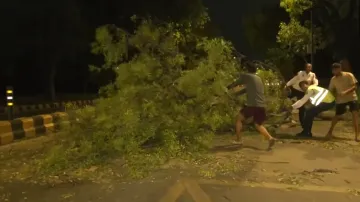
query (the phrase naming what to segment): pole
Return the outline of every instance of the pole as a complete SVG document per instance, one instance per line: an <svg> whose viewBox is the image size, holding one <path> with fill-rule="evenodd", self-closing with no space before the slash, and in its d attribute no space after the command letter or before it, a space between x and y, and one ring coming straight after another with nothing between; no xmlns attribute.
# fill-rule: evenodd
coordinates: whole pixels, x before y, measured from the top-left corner
<svg viewBox="0 0 360 202"><path fill-rule="evenodd" d="M311 10L311 24L310 22L311 26L311 64L314 65L314 35L313 31L314 33L313 26L313 7Z"/></svg>
<svg viewBox="0 0 360 202"><path fill-rule="evenodd" d="M13 109L14 101L13 97L14 99L13 88L11 86L7 86L6 89L6 100L7 105L8 117L9 120L13 120Z"/></svg>

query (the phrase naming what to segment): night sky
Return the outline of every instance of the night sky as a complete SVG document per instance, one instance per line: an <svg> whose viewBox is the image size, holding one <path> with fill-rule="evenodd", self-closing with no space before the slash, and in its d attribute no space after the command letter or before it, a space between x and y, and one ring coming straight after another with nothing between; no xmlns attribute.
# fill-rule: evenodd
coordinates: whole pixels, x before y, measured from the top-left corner
<svg viewBox="0 0 360 202"><path fill-rule="evenodd" d="M59 24L55 18L64 15L71 10L70 4L66 1L62 3L56 1L50 1L41 0L31 4L22 0L15 0L1 6L1 20L6 28L2 32L6 39L3 44L2 55L7 59L2 63L3 69L0 73L0 82L1 86L9 85L15 85L18 93L23 94L41 94L47 91L49 68L52 58L44 55L38 47L49 46L45 53L50 54L54 50L50 47L62 45L60 40L51 41L51 37L56 38L61 38L61 34L69 35L66 34L75 30L69 29L62 33L61 28L70 24L71 17L66 21L61 21L66 24ZM217 0L203 0L205 7L207 7L213 24L215 24L224 38L233 42L238 51L252 58L259 59L254 51L250 49L243 31L242 17L248 14L254 14L265 6L271 4L279 4L279 0L227 0L223 1ZM152 6L159 7L164 0L159 0L154 3L145 3L140 0L125 4L127 0L104 0L104 2L96 1L89 1L81 4L88 7L78 7L79 12L91 12L91 14L83 13L88 16L85 23L92 24L92 30L101 25L109 23L114 23L119 19L118 16L125 16L136 13L139 8L147 9L153 9ZM88 64L92 64L92 58L80 58L79 56L86 55L90 55L90 49L76 56L77 62L72 62L67 59L63 59L59 65L61 67L57 73L57 91L61 93L65 91L75 93L82 90L82 84L78 84L82 78L87 68ZM58 29L59 36L50 36L45 30L48 29ZM116 12L108 5L115 5L119 8ZM41 38L45 38L47 44L41 44ZM74 69L70 76L63 76L69 74L69 70ZM80 3L86 1L76 0ZM74 86L70 88L65 85ZM89 37L93 38L94 33ZM78 71L81 65L82 70ZM94 3L99 3L95 7ZM54 6L54 2L58 2ZM142 4L140 8L138 4Z"/></svg>
<svg viewBox="0 0 360 202"><path fill-rule="evenodd" d="M3 29L1 33L3 42L1 50L3 59L0 70L0 86L4 89L6 85L13 85L18 94L29 96L36 95L49 95L49 83L55 83L56 93L72 93L76 94L85 92L96 93L99 86L105 85L102 81L109 82L108 76L94 81L89 81L88 64L101 64L101 60L90 53L90 43L93 42L96 28L105 24L115 24L128 30L133 29L133 24L129 21L130 16L137 13L144 14L148 12L161 16L177 13L182 16L185 11L165 0L157 0L153 2L138 0L129 1L125 0L76 0L72 1L50 0L52 1L38 0L34 3L21 0L3 2L0 12ZM245 28L243 24L244 17L255 16L265 8L269 8L267 12L278 14L272 10L278 6L280 0L202 0L210 15L215 31L219 31L224 38L232 42L238 51L252 59L263 60L264 54L256 47L251 47L245 34ZM331 72L328 68L335 60L331 57L332 52L331 47L323 58L318 52L315 57L322 58L317 61L324 64L313 65L318 68L319 76L330 77ZM273 30L258 36L267 41L274 41L280 19L269 21ZM55 82L49 82L51 67L57 65ZM71 51L78 41L82 41L81 50ZM355 48L351 50L358 66L360 62L355 54L359 52ZM192 0L178 0L177 4L187 1L190 6L194 5ZM164 12L164 8L172 7L176 12L169 11ZM61 59L56 59L55 55L61 55ZM348 35L343 35L341 39L346 39ZM267 44L261 48L266 51ZM323 71L322 66L327 69ZM340 44L344 41L340 40Z"/></svg>
<svg viewBox="0 0 360 202"><path fill-rule="evenodd" d="M221 32L225 38L233 42L239 52L241 52L249 57L259 59L257 53L250 48L243 31L242 18L248 15L253 15L260 11L263 8L270 5L279 5L279 0L222 0L204 0L204 4L209 10L210 15L211 19L221 30Z"/></svg>

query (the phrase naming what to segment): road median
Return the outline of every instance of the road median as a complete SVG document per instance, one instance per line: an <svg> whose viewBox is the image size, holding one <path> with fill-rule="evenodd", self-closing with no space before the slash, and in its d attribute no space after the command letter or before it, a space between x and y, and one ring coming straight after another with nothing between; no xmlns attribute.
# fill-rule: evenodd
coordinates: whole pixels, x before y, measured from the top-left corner
<svg viewBox="0 0 360 202"><path fill-rule="evenodd" d="M63 112L55 112L57 113L39 115L31 117L20 118L10 121L0 121L0 145L4 145L9 144L17 140L32 138L52 133L59 129L61 124L62 123L68 120L68 115Z"/></svg>

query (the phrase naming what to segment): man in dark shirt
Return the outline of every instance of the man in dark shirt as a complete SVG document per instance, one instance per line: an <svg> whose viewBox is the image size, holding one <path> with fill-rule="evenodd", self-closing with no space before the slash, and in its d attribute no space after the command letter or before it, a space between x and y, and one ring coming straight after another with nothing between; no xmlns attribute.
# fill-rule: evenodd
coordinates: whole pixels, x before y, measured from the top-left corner
<svg viewBox="0 0 360 202"><path fill-rule="evenodd" d="M264 121L266 120L265 99L264 89L264 85L260 77L256 75L257 69L254 64L247 62L245 66L248 72L244 74L240 75L240 78L226 88L231 89L237 86L244 86L246 89L246 94L247 98L246 105L240 112L237 118L236 125L236 137L237 135L236 143L242 144L241 137L242 123L246 120L252 119L252 121L255 125L255 127L259 132L262 135L269 140L269 148L270 150L275 143L275 138L272 137L267 130L263 125Z"/></svg>

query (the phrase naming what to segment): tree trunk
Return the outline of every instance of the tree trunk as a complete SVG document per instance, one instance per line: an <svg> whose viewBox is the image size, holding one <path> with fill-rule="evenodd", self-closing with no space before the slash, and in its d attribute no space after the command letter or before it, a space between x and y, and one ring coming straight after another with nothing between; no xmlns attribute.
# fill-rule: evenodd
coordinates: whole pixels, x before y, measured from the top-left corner
<svg viewBox="0 0 360 202"><path fill-rule="evenodd" d="M354 15L356 11L357 7L357 0L351 0L349 4L349 10L346 17L347 20L351 20L355 17Z"/></svg>
<svg viewBox="0 0 360 202"><path fill-rule="evenodd" d="M83 85L83 94L86 95L87 93L89 79L85 79Z"/></svg>
<svg viewBox="0 0 360 202"><path fill-rule="evenodd" d="M56 62L54 62L54 64L50 67L49 84L49 90L51 102L52 101L54 102L56 99L56 91L55 82L57 66Z"/></svg>

